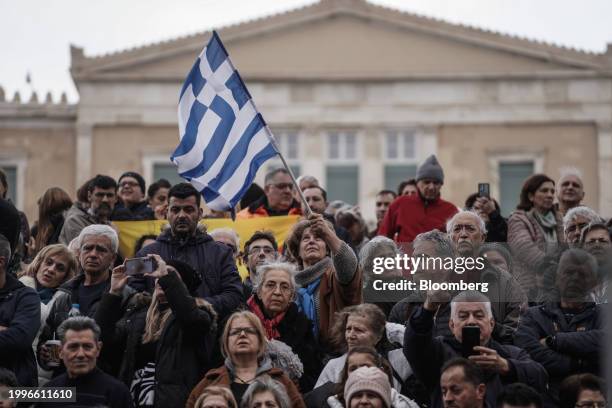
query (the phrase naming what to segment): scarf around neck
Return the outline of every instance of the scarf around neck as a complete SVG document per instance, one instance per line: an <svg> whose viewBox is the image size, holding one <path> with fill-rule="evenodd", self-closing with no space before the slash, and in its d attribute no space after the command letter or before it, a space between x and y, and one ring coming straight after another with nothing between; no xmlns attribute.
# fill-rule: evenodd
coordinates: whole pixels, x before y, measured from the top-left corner
<svg viewBox="0 0 612 408"><path fill-rule="evenodd" d="M280 338L280 333L278 330L278 326L286 314L286 310L275 317L270 319L264 314L263 308L258 300L254 294L247 300L247 304L250 310L259 318L263 325L266 333L266 338L269 340L277 339Z"/></svg>
<svg viewBox="0 0 612 408"><path fill-rule="evenodd" d="M537 211L533 208L532 214L537 222L541 227L545 237L547 243L557 243L557 234L556 232L557 222L555 214L551 209L546 214L542 214Z"/></svg>

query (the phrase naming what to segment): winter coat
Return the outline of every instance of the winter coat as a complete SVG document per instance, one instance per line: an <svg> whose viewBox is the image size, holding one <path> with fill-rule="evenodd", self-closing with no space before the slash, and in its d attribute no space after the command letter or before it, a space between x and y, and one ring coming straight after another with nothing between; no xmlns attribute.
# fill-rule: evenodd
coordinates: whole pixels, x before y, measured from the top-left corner
<svg viewBox="0 0 612 408"><path fill-rule="evenodd" d="M412 243L417 235L421 233L436 229L444 232L446 228L446 221L458 212L458 208L451 203L439 198L431 202L426 202L417 194L410 196L401 196L397 198L391 203L377 234L386 236L400 243Z"/></svg>
<svg viewBox="0 0 612 408"><path fill-rule="evenodd" d="M530 301L535 301L539 290L544 289L541 274L538 273L540 266L545 260L547 253L554 252L556 248L547 245L544 232L532 213L528 211L518 210L512 213L508 221L508 243L514 257L514 261L513 273ZM555 213L557 220L557 227L556 232L559 245L564 241L563 228L563 223L559 213Z"/></svg>
<svg viewBox="0 0 612 408"><path fill-rule="evenodd" d="M320 361L322 352L319 349L312 330L312 323L303 312L299 311L297 306L294 302L290 302L287 310L283 318L276 327L281 336L276 339L290 346L292 350L299 357L304 367L304 373L300 381L300 388L301 392L306 392L311 390L321 369ZM263 305L256 294L254 298L259 305L263 312Z"/></svg>
<svg viewBox="0 0 612 408"><path fill-rule="evenodd" d="M507 234L508 230L507 221L500 213L497 209L490 214L489 215L489 220L486 224L486 228L487 232L485 242L493 242L502 243L507 242Z"/></svg>
<svg viewBox="0 0 612 408"><path fill-rule="evenodd" d="M243 303L243 289L231 249L224 245L216 242L207 234L197 229L195 235L182 242L173 236L169 228L159 235L156 242L140 250L136 256L143 257L149 254L158 254L164 260L178 259L192 266L200 275L202 282L197 291L196 295L207 301L212 305L221 322Z"/></svg>
<svg viewBox="0 0 612 408"><path fill-rule="evenodd" d="M6 273L6 279L4 287L0 289L0 326L7 328L0 331L0 367L6 368L14 372L20 386L27 386L34 387L38 385L37 367L32 345L40 327L40 300L36 291L26 286L13 276Z"/></svg>
<svg viewBox="0 0 612 408"><path fill-rule="evenodd" d="M55 300L52 305L47 318L39 336L38 353L40 353L40 347L48 340L52 339L58 328L64 320L66 320L73 304L79 303L78 296L78 288L85 283L85 275L81 274L73 278L61 286L54 296ZM136 292L130 286L125 286L122 293L122 301L124 305L127 303L128 298ZM100 298L92 303L88 312L88 316L93 318L100 302ZM42 368L49 369L46 365L43 360L39 358L38 361ZM105 294L110 287L110 275L104 292ZM108 352L108 348L103 348L102 355ZM109 367L101 367L106 370Z"/></svg>
<svg viewBox="0 0 612 408"><path fill-rule="evenodd" d="M440 386L440 370L444 363L453 358L462 356L461 343L454 338L434 337L432 333L433 321L433 313L419 306L411 316L406 328L403 350L414 371L417 378L426 385L432 396L432 408L442 407L442 402ZM505 386L515 382L519 382L528 384L540 392L545 392L547 385L548 376L544 367L530 358L527 352L517 347L509 345L503 345L493 340L489 340L486 347L496 350L499 355L507 360L510 366L510 372L503 376L496 373L488 373L486 380L486 392L485 399L491 406L495 406L496 398Z"/></svg>
<svg viewBox="0 0 612 408"><path fill-rule="evenodd" d="M560 383L566 377L573 374L588 372L599 375L600 363L605 347L605 338L604 327L605 321L604 310L602 306L589 302L583 311L577 314L568 322L558 302L550 302L542 305L529 308L521 317L520 323L514 337L516 345L526 350L534 360L543 365L550 376L550 388L548 394L552 399L552 406L558 403L557 396ZM541 344L540 339L553 335L555 339L552 349Z"/></svg>
<svg viewBox="0 0 612 408"><path fill-rule="evenodd" d="M264 196L252 203L246 208L243 209L236 214L236 219L246 219L284 215L302 215L302 211L299 203L294 199L290 208L286 211L281 211L277 213L270 209L268 203L267 198L268 197Z"/></svg>
<svg viewBox="0 0 612 408"><path fill-rule="evenodd" d="M155 220L155 215L153 209L149 206L145 200L130 207L125 206L123 203L117 203L111 215L111 221L132 221Z"/></svg>
<svg viewBox="0 0 612 408"><path fill-rule="evenodd" d="M224 386L229 388L233 380L231 364L226 363L225 365L207 372L204 377L195 387L190 394L185 407L188 408L193 408L197 399L208 386ZM258 369L257 376L266 375L270 376L273 380L277 381L283 385L289 397L292 408L306 408L305 404L297 387L281 369L272 367L269 360L265 359Z"/></svg>
<svg viewBox="0 0 612 408"><path fill-rule="evenodd" d="M216 335L216 315L209 304L197 306L194 298L190 296L185 286L174 272L158 279L172 312L158 340L155 361L155 388L154 407L183 407L190 392L207 370ZM150 297L146 294L141 293L134 295L127 305L127 310L123 310L121 297L105 292L94 316L102 331L101 339L104 345L121 355L121 364L117 378L129 387L134 379L137 349L142 343Z"/></svg>
<svg viewBox="0 0 612 408"><path fill-rule="evenodd" d="M417 408L420 406L418 404L407 397L401 394L394 389L391 389L391 406L388 408ZM345 407L336 396L332 395L327 400L327 405L331 408L343 408Z"/></svg>
<svg viewBox="0 0 612 408"><path fill-rule="evenodd" d="M80 202L75 202L66 213L64 222L59 237L59 243L67 245L80 234L81 230L87 226L100 223L95 217L88 213L88 210Z"/></svg>

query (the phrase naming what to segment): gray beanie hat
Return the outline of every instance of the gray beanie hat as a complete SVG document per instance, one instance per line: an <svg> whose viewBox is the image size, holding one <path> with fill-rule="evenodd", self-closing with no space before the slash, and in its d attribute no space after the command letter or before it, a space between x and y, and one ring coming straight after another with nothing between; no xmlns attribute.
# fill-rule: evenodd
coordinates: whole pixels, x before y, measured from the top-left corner
<svg viewBox="0 0 612 408"><path fill-rule="evenodd" d="M427 178L436 180L442 183L444 182L444 174L443 170L438 161L435 155L431 155L417 168L416 177L417 181Z"/></svg>

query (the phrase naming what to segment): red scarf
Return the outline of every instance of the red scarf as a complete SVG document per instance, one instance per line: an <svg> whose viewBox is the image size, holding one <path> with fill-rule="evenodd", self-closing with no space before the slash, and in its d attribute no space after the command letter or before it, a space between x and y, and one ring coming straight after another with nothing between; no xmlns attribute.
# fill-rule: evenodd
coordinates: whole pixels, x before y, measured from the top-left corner
<svg viewBox="0 0 612 408"><path fill-rule="evenodd" d="M283 312L276 316L275 318L271 319L266 318L259 304L255 299L255 295L253 295L247 300L247 304L250 310L259 318L263 325L265 330L267 339L270 340L276 339L280 337L280 333L277 328L278 324L281 322L284 317L286 312Z"/></svg>

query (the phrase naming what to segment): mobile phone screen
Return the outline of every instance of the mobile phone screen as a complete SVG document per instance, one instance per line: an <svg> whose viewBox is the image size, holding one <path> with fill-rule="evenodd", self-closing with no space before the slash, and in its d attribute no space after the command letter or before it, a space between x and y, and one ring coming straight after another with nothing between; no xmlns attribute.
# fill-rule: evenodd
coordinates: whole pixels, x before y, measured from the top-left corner
<svg viewBox="0 0 612 408"><path fill-rule="evenodd" d="M475 355L479 352L474 351L474 347L480 345L480 327L476 326L464 326L462 329L462 353L463 357L467 358L471 355Z"/></svg>
<svg viewBox="0 0 612 408"><path fill-rule="evenodd" d="M125 261L126 274L130 276L133 275L142 275L152 273L154 269L153 260L152 258L132 258Z"/></svg>
<svg viewBox="0 0 612 408"><path fill-rule="evenodd" d="M479 183L478 186L478 193L480 197L483 197L490 198L490 187L489 183Z"/></svg>

